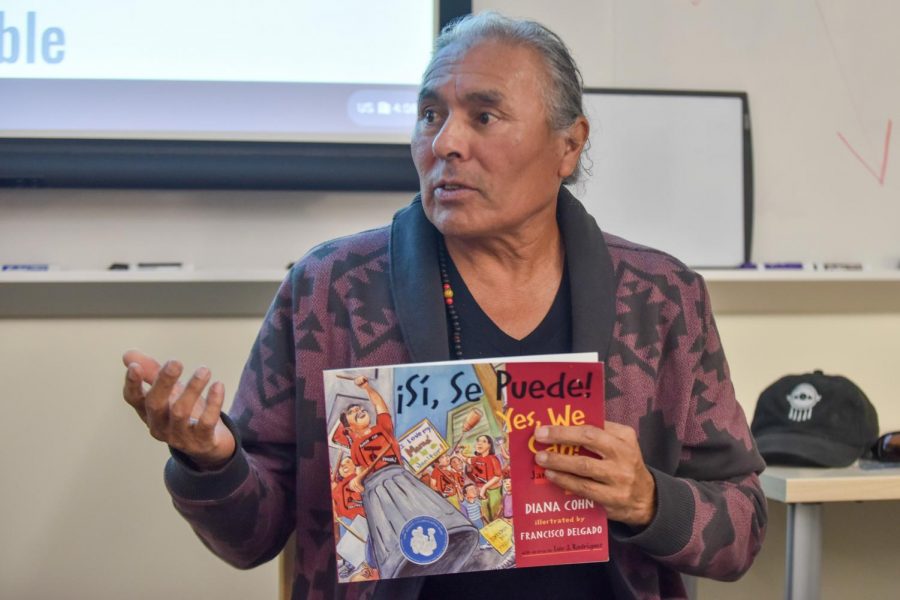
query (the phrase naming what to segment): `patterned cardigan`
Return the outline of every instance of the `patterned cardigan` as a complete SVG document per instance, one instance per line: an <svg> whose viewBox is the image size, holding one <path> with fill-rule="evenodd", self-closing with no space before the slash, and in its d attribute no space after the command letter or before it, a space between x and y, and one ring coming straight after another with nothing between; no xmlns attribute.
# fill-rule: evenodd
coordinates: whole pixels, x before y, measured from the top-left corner
<svg viewBox="0 0 900 600"><path fill-rule="evenodd" d="M239 438L239 452L220 472L198 473L176 455L166 466L165 480L176 507L208 547L235 567L249 568L276 557L292 532L297 531L292 598L417 598L420 579L337 585L322 378L323 369L449 359L448 340L436 254L437 232L426 219L419 198L396 214L391 225L317 246L292 268L269 309L245 367L227 423ZM680 572L726 580L736 579L749 568L763 541L768 510L756 475L764 468L733 390L703 279L670 256L603 233L581 204L563 188L558 197L558 218L563 234L572 292L573 351L596 351L606 363L607 418L636 429L644 459L656 481L658 513L647 527L637 532L619 523L609 523L612 583L618 598L684 598Z"/></svg>

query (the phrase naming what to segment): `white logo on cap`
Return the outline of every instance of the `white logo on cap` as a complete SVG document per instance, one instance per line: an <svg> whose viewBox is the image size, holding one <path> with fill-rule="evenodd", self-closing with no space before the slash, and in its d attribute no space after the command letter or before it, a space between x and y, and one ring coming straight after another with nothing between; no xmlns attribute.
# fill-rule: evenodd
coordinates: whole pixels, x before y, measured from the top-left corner
<svg viewBox="0 0 900 600"><path fill-rule="evenodd" d="M821 396L815 388L810 383L801 383L795 387L791 393L786 396L791 408L788 415L789 420L801 422L811 419L813 407L821 400Z"/></svg>

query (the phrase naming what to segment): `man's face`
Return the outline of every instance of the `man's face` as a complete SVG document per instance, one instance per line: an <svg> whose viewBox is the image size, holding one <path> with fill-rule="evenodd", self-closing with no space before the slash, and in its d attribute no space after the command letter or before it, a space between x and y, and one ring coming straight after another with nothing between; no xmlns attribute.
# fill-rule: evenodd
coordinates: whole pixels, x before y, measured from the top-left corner
<svg viewBox="0 0 900 600"><path fill-rule="evenodd" d="M355 466L352 460L348 456L341 461L339 468L339 472L342 477L347 477L355 472Z"/></svg>
<svg viewBox="0 0 900 600"><path fill-rule="evenodd" d="M419 176L424 209L429 219L444 235L466 237L491 236L527 231L528 225L555 218L555 201L562 179L573 172L578 160L566 133L550 130L543 92L549 83L542 60L534 50L523 46L486 40L465 51L451 46L442 50L422 84L417 122L412 139L412 154Z"/></svg>
<svg viewBox="0 0 900 600"><path fill-rule="evenodd" d="M359 406L352 406L346 411L346 415L351 428L356 429L364 429L369 426L371 421L370 416L366 410Z"/></svg>

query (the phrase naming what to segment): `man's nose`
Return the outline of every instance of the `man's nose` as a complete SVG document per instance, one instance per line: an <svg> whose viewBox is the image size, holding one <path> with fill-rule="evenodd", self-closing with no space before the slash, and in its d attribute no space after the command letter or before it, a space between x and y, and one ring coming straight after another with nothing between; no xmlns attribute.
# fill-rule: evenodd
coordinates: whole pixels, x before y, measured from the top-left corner
<svg viewBox="0 0 900 600"><path fill-rule="evenodd" d="M435 156L446 160L453 159L465 159L468 155L468 133L465 124L461 118L450 113L445 120L441 128L436 135L432 143L432 149Z"/></svg>

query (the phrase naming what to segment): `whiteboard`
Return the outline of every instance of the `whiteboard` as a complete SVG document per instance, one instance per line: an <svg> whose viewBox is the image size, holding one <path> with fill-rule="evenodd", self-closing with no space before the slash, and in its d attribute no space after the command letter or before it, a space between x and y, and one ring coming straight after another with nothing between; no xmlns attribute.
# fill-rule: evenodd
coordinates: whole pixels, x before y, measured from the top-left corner
<svg viewBox="0 0 900 600"><path fill-rule="evenodd" d="M585 162L590 174L572 190L605 231L672 254L692 267L735 267L749 259L752 213L752 171L748 103L744 93L640 90L592 89L584 92L585 111L591 123L591 134Z"/></svg>

